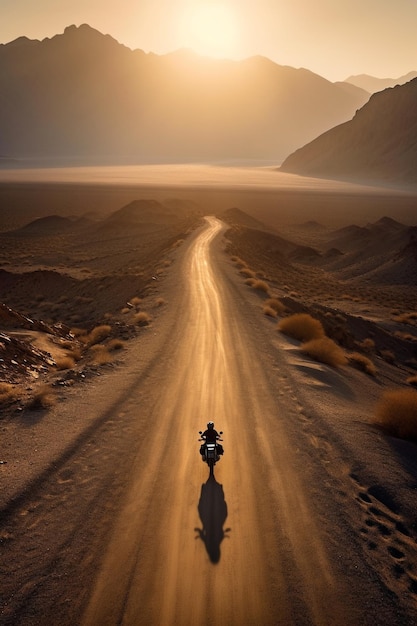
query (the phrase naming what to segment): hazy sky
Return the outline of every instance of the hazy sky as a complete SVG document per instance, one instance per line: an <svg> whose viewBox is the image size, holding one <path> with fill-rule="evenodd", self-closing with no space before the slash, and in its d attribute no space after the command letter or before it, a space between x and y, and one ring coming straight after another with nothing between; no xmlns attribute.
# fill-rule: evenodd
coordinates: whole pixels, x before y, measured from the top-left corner
<svg viewBox="0 0 417 626"><path fill-rule="evenodd" d="M104 33L109 34L127 46L161 54L183 47L192 47L202 54L239 59L258 54L264 55L281 64L307 68L331 80L342 80L351 74L367 73L379 77L397 77L417 68L417 0L73 0L0 0L0 43L6 43L22 35L35 39L41 39L61 33L67 25L86 23Z"/></svg>

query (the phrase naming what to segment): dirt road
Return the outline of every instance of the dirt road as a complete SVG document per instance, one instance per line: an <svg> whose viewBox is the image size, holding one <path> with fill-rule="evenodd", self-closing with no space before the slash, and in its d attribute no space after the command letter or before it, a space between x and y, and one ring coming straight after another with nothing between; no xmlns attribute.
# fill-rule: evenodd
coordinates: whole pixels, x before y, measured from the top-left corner
<svg viewBox="0 0 417 626"><path fill-rule="evenodd" d="M182 295L176 331L166 347L166 377L149 419L156 425L147 441L146 451L139 456L132 472L132 485L114 532L84 621L84 625L111 624L335 624L362 623L355 600L349 597L347 581L340 581L326 550L326 538L320 531L320 523L312 509L303 479L294 463L294 448L287 438L280 413L289 411L288 403L277 404L269 386L265 363L231 290L212 260L210 244L223 227L218 220L209 217L207 227L195 240L183 262L181 291ZM215 468L215 478L209 479L207 467L197 458L197 433L211 418L224 433L225 456Z"/></svg>
<svg viewBox="0 0 417 626"><path fill-rule="evenodd" d="M17 610L10 599L3 624L74 624L74 618L65 619L65 608L76 604L75 593L83 595L79 603L82 626L201 625L320 625L412 624L373 571L361 559L356 540L325 473L296 431L301 409L296 394L286 379L287 363L285 354L272 358L246 307L245 300L223 267L220 233L226 227L214 218L207 218L206 226L194 234L185 254L178 259L176 287L168 304L175 320L157 359L148 366L146 377L137 374L132 359L107 382L109 398L103 402L102 415L118 412L119 420L108 420L107 442L116 450L119 436L130 451L118 466L107 463L98 488L91 485L91 450L97 448L100 460L106 452L99 446L101 434L89 435L73 453L81 456L76 469L68 469L69 455L57 469L61 491L57 492L57 509L61 522L50 522L51 557ZM198 433L210 419L215 421L216 428L223 431L225 453L210 479L207 466L198 458ZM28 520L30 511L51 505L52 494L44 495L45 503L11 512L20 520ZM41 518L27 525L15 550L24 545L29 532L40 532ZM96 580L86 580L83 574L94 563ZM111 532L101 529L99 518L110 519ZM75 543L84 537L84 546L78 561ZM109 388L119 380L119 401ZM123 427L125 415L131 415L129 425ZM88 501L83 488L94 493ZM111 509L114 488L117 506ZM56 538L60 528L66 540ZM54 593L56 604L58 617L54 617Z"/></svg>

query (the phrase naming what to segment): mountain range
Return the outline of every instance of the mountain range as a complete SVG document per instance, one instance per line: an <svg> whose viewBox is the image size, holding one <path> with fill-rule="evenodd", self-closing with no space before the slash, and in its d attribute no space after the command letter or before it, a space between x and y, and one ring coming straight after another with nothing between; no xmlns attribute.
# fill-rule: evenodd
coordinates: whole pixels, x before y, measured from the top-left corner
<svg viewBox="0 0 417 626"><path fill-rule="evenodd" d="M412 71L397 78L378 78L366 74L354 75L348 77L345 82L352 84L369 92L370 93L374 93L385 89L404 84L417 77L417 71Z"/></svg>
<svg viewBox="0 0 417 626"><path fill-rule="evenodd" d="M59 159L95 163L118 163L253 160L281 162L288 154L334 126L348 120L369 99L369 93L352 84L331 82L307 70L278 65L264 57L252 57L242 61L217 60L201 57L186 49L161 56L130 49L87 25L67 27L63 34L39 41L21 37L0 47L0 154L3 165L18 164L20 159L34 158L57 163Z"/></svg>
<svg viewBox="0 0 417 626"><path fill-rule="evenodd" d="M283 171L312 176L373 181L384 181L417 184L417 77L409 82L374 94L370 99L355 115L352 120L342 124L326 132L285 159L280 169Z"/></svg>

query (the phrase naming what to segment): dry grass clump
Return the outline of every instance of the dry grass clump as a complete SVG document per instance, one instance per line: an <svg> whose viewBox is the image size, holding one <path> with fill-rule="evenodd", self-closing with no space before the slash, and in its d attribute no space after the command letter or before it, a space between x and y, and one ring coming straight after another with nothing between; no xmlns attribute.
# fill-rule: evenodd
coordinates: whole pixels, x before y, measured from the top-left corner
<svg viewBox="0 0 417 626"><path fill-rule="evenodd" d="M414 335L413 335L410 333L400 331L396 331L394 334L394 336L407 341L417 341L417 337Z"/></svg>
<svg viewBox="0 0 417 626"><path fill-rule="evenodd" d="M111 326L103 324L95 327L87 336L86 341L90 346L98 343L109 336L111 332Z"/></svg>
<svg viewBox="0 0 417 626"><path fill-rule="evenodd" d="M348 361L345 352L331 339L325 336L320 338L311 340L302 344L301 351L306 355L322 363L335 367L346 365Z"/></svg>
<svg viewBox="0 0 417 626"><path fill-rule="evenodd" d="M285 305L279 300L276 298L269 298L269 299L265 301L265 306L272 308L278 315L282 315L285 313L286 309Z"/></svg>
<svg viewBox="0 0 417 626"><path fill-rule="evenodd" d="M123 349L125 346L125 342L119 339L115 338L115 339L110 340L107 345L107 349L110 351L115 351Z"/></svg>
<svg viewBox="0 0 417 626"><path fill-rule="evenodd" d="M49 409L54 405L56 401L56 397L54 392L49 385L42 385L35 393L34 395L28 403L27 406L30 410L36 410Z"/></svg>
<svg viewBox="0 0 417 626"><path fill-rule="evenodd" d="M134 319L135 323L136 323L141 326L145 326L151 323L151 318L147 312L143 311L136 314L135 313Z"/></svg>
<svg viewBox="0 0 417 626"><path fill-rule="evenodd" d="M167 303L163 297L158 297L155 302L155 306L159 308L160 307Z"/></svg>
<svg viewBox="0 0 417 626"><path fill-rule="evenodd" d="M410 389L399 389L384 392L376 408L374 422L382 428L388 433L399 438L417 440L417 392Z"/></svg>
<svg viewBox="0 0 417 626"><path fill-rule="evenodd" d="M395 321L401 323L412 325L416 324L417 322L417 312L410 312L408 313L404 313L397 316L396 315Z"/></svg>
<svg viewBox="0 0 417 626"><path fill-rule="evenodd" d="M18 397L18 393L17 388L13 385L9 383L4 382L0 382L0 405L9 403L14 401Z"/></svg>
<svg viewBox="0 0 417 626"><path fill-rule="evenodd" d="M137 307L142 303L142 299L136 296L129 301L129 303L135 307Z"/></svg>
<svg viewBox="0 0 417 626"><path fill-rule="evenodd" d="M112 362L112 358L106 346L100 344L96 344L90 347L90 351L91 359L91 363L95 365L103 365Z"/></svg>
<svg viewBox="0 0 417 626"><path fill-rule="evenodd" d="M388 363L390 364L394 364L395 362L395 355L392 351L388 350L381 350L380 353L381 357Z"/></svg>
<svg viewBox="0 0 417 626"><path fill-rule="evenodd" d="M244 267L239 270L239 272L240 274L247 277L251 278L255 278L256 274L257 273L247 267Z"/></svg>
<svg viewBox="0 0 417 626"><path fill-rule="evenodd" d="M120 312L124 315L130 312L130 308L126 307L123 307L125 308L122 308Z"/></svg>
<svg viewBox="0 0 417 626"><path fill-rule="evenodd" d="M375 349L375 341L370 338L365 338L362 342L358 342L358 348L362 350L363 352L370 353L374 351Z"/></svg>
<svg viewBox="0 0 417 626"><path fill-rule="evenodd" d="M323 338L325 335L323 327L320 321L305 313L297 313L281 320L278 325L278 330L285 334L298 340L305 342L310 340Z"/></svg>
<svg viewBox="0 0 417 626"><path fill-rule="evenodd" d="M357 352L348 355L349 364L357 369L364 372L369 375L375 376L376 372L376 367L370 359L363 355Z"/></svg>
<svg viewBox="0 0 417 626"><path fill-rule="evenodd" d="M413 375L409 377L408 377L406 382L411 385L416 386L417 386L417 375Z"/></svg>
<svg viewBox="0 0 417 626"><path fill-rule="evenodd" d="M269 306L265 304L263 307L263 314L267 316L275 318L277 317L277 313L276 310Z"/></svg>
<svg viewBox="0 0 417 626"><path fill-rule="evenodd" d="M87 331L85 329L77 327L73 327L75 328L71 328L70 332L72 336L76 337L81 337L87 335Z"/></svg>
<svg viewBox="0 0 417 626"><path fill-rule="evenodd" d="M75 365L75 361L73 357L69 355L67 355L56 359L55 361L56 367L58 370L65 370L72 369Z"/></svg>
<svg viewBox="0 0 417 626"><path fill-rule="evenodd" d="M238 268L239 269L247 267L247 263L245 261L238 257L232 257L232 261L235 263Z"/></svg>
<svg viewBox="0 0 417 626"><path fill-rule="evenodd" d="M248 286L252 287L255 283L256 282L255 278L248 278L244 281Z"/></svg>
<svg viewBox="0 0 417 626"><path fill-rule="evenodd" d="M269 287L267 283L265 281L261 280L255 280L254 284L252 286L254 289L265 293L269 293Z"/></svg>

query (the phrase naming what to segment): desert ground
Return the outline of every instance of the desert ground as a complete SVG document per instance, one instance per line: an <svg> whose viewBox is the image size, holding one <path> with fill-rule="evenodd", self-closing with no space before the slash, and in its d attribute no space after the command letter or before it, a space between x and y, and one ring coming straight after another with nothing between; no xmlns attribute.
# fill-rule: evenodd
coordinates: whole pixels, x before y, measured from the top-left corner
<svg viewBox="0 0 417 626"><path fill-rule="evenodd" d="M377 422L377 407L387 389L415 392L417 361L417 197L410 192L316 183L314 187L203 184L198 177L190 184L138 184L8 180L1 183L0 266L0 397L1 625L265 624L412 625L417 621L417 463L415 438L396 434ZM308 355L297 339L278 328L295 313L313 317L343 356L331 365ZM225 453L210 477L198 454L198 433L211 418L223 433Z"/></svg>

